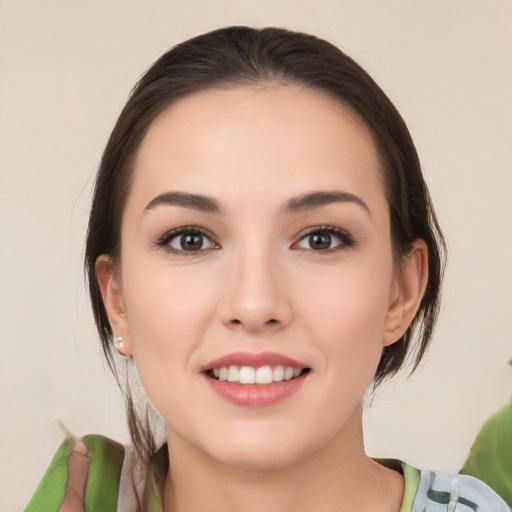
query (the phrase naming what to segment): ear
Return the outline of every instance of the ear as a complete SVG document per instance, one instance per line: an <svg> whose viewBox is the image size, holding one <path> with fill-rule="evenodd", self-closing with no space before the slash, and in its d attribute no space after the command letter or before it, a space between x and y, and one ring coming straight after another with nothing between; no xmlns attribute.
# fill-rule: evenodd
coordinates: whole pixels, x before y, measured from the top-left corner
<svg viewBox="0 0 512 512"><path fill-rule="evenodd" d="M406 331L413 320L422 300L428 280L428 249L423 239L414 239L410 252L397 270L390 301L390 305L387 315L385 329L383 336L383 346L391 345L400 339Z"/></svg>
<svg viewBox="0 0 512 512"><path fill-rule="evenodd" d="M95 267L96 275L99 285L104 305L115 337L122 337L124 343L122 347L118 347L118 351L123 355L128 356L132 356L132 346L128 322L125 312L123 295L121 283L118 274L114 268L114 265L111 257L106 255L102 255L96 260Z"/></svg>

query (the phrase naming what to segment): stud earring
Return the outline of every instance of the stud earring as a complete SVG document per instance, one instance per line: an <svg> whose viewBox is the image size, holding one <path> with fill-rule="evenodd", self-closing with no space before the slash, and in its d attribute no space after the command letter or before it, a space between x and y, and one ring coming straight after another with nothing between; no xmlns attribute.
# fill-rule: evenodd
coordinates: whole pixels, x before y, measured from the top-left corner
<svg viewBox="0 0 512 512"><path fill-rule="evenodd" d="M118 350L124 348L125 344L124 342L124 338L121 336L117 337L114 337L114 340L116 347Z"/></svg>

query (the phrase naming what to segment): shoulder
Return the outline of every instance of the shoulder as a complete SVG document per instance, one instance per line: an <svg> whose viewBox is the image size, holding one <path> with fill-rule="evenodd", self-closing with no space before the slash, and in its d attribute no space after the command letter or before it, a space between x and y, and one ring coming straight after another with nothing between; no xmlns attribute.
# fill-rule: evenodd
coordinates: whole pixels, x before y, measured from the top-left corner
<svg viewBox="0 0 512 512"><path fill-rule="evenodd" d="M404 505L408 498L410 506L402 507L401 512L510 512L509 507L491 488L476 478L466 475L416 469L402 461L401 465L405 480L405 489Z"/></svg>
<svg viewBox="0 0 512 512"><path fill-rule="evenodd" d="M97 510L131 510L134 499L132 475L132 458L129 451L121 444L106 437L97 435L90 435L80 439L69 437L63 442L57 451L31 500L24 512L56 512L63 509L92 511Z"/></svg>

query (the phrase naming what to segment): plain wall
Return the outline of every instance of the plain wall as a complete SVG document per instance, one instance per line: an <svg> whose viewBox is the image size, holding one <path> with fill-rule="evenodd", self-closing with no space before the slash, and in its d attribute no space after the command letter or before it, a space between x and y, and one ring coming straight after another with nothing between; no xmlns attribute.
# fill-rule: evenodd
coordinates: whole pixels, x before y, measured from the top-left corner
<svg viewBox="0 0 512 512"><path fill-rule="evenodd" d="M5 512L21 510L29 499L63 436L59 421L74 434L101 433L124 442L128 440L121 400L115 384L102 362L82 275L81 262L93 178L105 141L130 90L141 73L171 45L207 30L231 24L274 25L311 32L331 40L361 63L390 96L407 121L416 143L450 249L444 304L434 344L425 363L410 380L400 379L383 389L366 415L367 448L371 455L399 457L418 467L458 471L482 422L508 400L511 392L512 370L505 364L512 356L511 329L512 307L512 0L403 0L399 1L331 0L194 0L180 1L91 0L87 2L4 0L0 2L0 460L0 509Z"/></svg>

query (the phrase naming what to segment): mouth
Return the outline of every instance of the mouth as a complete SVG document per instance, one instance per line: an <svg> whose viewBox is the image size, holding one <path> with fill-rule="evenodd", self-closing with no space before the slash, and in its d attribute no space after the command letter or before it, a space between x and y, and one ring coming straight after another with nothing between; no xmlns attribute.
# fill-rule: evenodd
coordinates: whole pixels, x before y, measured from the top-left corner
<svg viewBox="0 0 512 512"><path fill-rule="evenodd" d="M235 352L222 357L211 362L202 368L202 372L211 390L223 399L238 406L260 408L270 406L287 399L299 391L306 381L311 369L308 365L296 360L278 353L270 352L257 353Z"/></svg>
<svg viewBox="0 0 512 512"><path fill-rule="evenodd" d="M214 380L222 382L228 382L243 385L250 385L267 386L272 384L296 379L309 372L310 368L296 368L291 366L277 365L267 365L255 367L247 366L230 365L215 367L205 372L208 377Z"/></svg>

